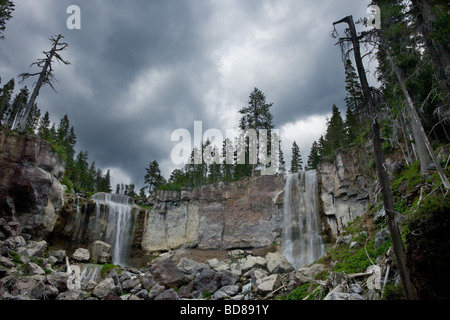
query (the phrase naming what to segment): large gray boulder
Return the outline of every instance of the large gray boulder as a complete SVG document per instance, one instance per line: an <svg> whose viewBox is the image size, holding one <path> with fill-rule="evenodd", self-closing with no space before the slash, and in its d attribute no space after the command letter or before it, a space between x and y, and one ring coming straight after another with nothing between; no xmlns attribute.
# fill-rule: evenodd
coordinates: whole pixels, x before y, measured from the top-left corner
<svg viewBox="0 0 450 320"><path fill-rule="evenodd" d="M83 248L79 248L73 253L72 258L73 260L77 262L88 262L90 258L90 255L89 250Z"/></svg>
<svg viewBox="0 0 450 320"><path fill-rule="evenodd" d="M286 273L292 271L293 271L293 267L282 254L278 252L274 253L269 252L265 257L265 259L267 263L267 268L270 273Z"/></svg>
<svg viewBox="0 0 450 320"><path fill-rule="evenodd" d="M105 298L108 294L108 293L112 291L116 286L113 279L111 278L107 278L101 282L93 289L92 294L92 295L97 297L100 299L101 299Z"/></svg>
<svg viewBox="0 0 450 320"><path fill-rule="evenodd" d="M111 249L111 245L102 241L96 241L90 245L90 253L94 263L102 264L106 263L110 263L112 258L110 253Z"/></svg>

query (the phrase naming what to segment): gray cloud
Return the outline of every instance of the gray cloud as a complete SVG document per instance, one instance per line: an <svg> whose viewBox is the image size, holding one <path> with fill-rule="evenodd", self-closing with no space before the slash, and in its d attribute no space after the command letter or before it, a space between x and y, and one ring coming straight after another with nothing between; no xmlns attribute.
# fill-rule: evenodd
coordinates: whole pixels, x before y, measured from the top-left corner
<svg viewBox="0 0 450 320"><path fill-rule="evenodd" d="M184 127L192 132L194 120L204 120L204 129L211 128L225 129L236 126L238 118L237 110L245 105L249 94L254 87L260 88L274 104L273 110L275 123L280 127L316 114L326 115L334 103L343 107L344 87L344 74L339 51L331 37L332 22L350 14L360 17L365 15L366 4L358 0L332 1L265 0L223 1L216 0L164 1L160 0L148 1L136 0L128 1L22 0L17 2L13 18L8 24L0 49L0 75L4 82L24 71L50 44L47 38L61 32L70 46L63 56L71 61L72 65L57 67L55 71L57 95L47 87L42 91L37 101L40 108L51 113L53 121L58 121L66 112L76 131L79 149L89 151L90 157L101 168L118 168L138 185L142 185L146 166L155 159L165 166L164 173L170 173L171 131ZM68 30L66 26L66 8L71 4L80 5L82 16L82 30Z"/></svg>

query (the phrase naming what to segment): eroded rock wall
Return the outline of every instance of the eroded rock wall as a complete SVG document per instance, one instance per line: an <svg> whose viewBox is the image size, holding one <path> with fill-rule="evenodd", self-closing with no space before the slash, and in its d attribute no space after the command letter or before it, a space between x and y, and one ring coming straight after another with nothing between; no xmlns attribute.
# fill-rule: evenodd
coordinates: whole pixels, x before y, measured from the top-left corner
<svg viewBox="0 0 450 320"><path fill-rule="evenodd" d="M318 168L320 179L320 195L326 220L332 231L332 236L337 237L342 229L359 216L365 213L370 202L370 196L373 192L374 187L374 183L369 181L364 171L368 164L362 161L360 155L359 158L354 149L347 149L338 152L335 158L332 162L324 162L320 164Z"/></svg>
<svg viewBox="0 0 450 320"><path fill-rule="evenodd" d="M0 215L10 220L16 219L22 224L23 232L30 234L36 240L42 240L52 232L63 204L64 189L58 179L62 177L64 170L64 164L59 158L58 154L52 150L51 144L34 135L28 134L20 134L0 126Z"/></svg>

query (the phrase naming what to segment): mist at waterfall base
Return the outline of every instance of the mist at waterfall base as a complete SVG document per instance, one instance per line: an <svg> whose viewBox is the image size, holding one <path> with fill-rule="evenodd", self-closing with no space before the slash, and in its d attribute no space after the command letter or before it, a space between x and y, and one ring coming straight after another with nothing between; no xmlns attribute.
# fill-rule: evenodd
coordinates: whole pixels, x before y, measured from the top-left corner
<svg viewBox="0 0 450 320"><path fill-rule="evenodd" d="M100 215L100 203L105 203L108 208L108 224L106 230L105 241L112 246L111 252L113 264L117 265L126 266L128 263L128 257L131 244L134 225L133 220L132 211L134 203L132 199L126 195L116 194L99 193L90 198L97 203L96 215Z"/></svg>
<svg viewBox="0 0 450 320"><path fill-rule="evenodd" d="M282 246L282 251L287 260L297 269L305 265L309 265L320 258L324 255L324 244L321 236L322 232L319 208L319 199L317 171L303 171L300 173L292 174L287 177L285 188L283 215Z"/></svg>

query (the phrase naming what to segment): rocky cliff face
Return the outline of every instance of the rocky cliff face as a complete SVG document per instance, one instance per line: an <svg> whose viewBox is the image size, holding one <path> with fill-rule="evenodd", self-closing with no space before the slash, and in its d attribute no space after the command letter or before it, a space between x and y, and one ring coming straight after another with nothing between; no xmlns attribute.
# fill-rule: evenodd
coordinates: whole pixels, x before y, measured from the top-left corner
<svg viewBox="0 0 450 320"><path fill-rule="evenodd" d="M0 214L10 220L16 219L22 224L23 232L30 234L36 240L42 240L52 231L58 217L58 213L63 205L63 199L64 189L58 179L62 177L64 170L64 164L53 150L50 144L33 135L14 132L0 126Z"/></svg>
<svg viewBox="0 0 450 320"><path fill-rule="evenodd" d="M335 158L332 162L325 162L320 164L318 168L320 175L321 186L320 194L327 223L330 227L332 232L332 236L336 238L342 229L344 228L357 217L362 215L366 212L368 204L370 203L370 194L372 194L374 187L364 175L364 169L368 164L362 162L360 158L355 154L355 150L349 149L338 152Z"/></svg>
<svg viewBox="0 0 450 320"><path fill-rule="evenodd" d="M149 200L153 210L135 209L133 216L133 230L130 239L133 248L141 248L148 252L169 250L185 246L195 246L201 249L224 249L265 247L278 240L281 233L283 219L282 214L285 178L278 176L261 176L236 182L214 184L191 190L158 192ZM35 241L47 238L51 235L55 238L64 238L67 244L88 245L98 240L106 241L108 225L108 208L106 204L78 198L74 195L64 195L64 189L58 180L64 172L64 165L48 143L35 136L13 132L0 127L0 209L3 216L21 223L24 232L29 233ZM361 171L365 164L360 163L352 150L339 152L333 162L321 164L319 168L320 191L325 227L329 241L338 236L342 228L366 211L371 191Z"/></svg>
<svg viewBox="0 0 450 320"><path fill-rule="evenodd" d="M272 243L280 233L281 227L281 220L282 196L284 185L284 178L275 176L263 176L231 183L219 183L199 188L192 191L186 190L179 192L158 192L150 201L153 205L153 210L148 212L144 224L144 231L142 239L142 248L149 251L168 250L187 244L197 245L200 249L223 249L257 247L263 247Z"/></svg>

